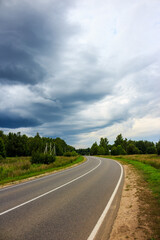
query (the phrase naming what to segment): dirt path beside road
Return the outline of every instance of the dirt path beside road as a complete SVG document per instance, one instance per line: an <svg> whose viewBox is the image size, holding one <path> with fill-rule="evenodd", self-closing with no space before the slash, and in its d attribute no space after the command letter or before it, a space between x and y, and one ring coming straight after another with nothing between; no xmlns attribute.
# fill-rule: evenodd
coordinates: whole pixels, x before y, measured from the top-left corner
<svg viewBox="0 0 160 240"><path fill-rule="evenodd" d="M155 240L157 238L153 238L154 235L152 230L151 229L152 227L150 223L150 214L148 211L149 207L150 207L148 203L145 199L144 196L150 194L148 189L144 187L144 183L141 178L141 177L134 168L130 165L124 165L125 177L124 187L123 189L121 201L119 210L110 235L110 240L122 240L126 239L133 240L137 239L138 240L149 240L153 239Z"/></svg>

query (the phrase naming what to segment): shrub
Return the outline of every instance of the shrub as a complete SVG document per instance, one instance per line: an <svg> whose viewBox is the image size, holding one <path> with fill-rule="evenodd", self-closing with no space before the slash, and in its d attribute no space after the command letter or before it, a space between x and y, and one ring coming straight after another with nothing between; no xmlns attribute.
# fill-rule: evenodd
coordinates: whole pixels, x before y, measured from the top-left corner
<svg viewBox="0 0 160 240"><path fill-rule="evenodd" d="M72 156L78 156L78 153L75 151L70 152L72 153Z"/></svg>
<svg viewBox="0 0 160 240"><path fill-rule="evenodd" d="M34 163L37 164L48 164L53 163L56 159L56 157L54 155L46 154L38 152L33 152L31 160L31 163L34 164Z"/></svg>
<svg viewBox="0 0 160 240"><path fill-rule="evenodd" d="M73 152L65 152L63 155L67 157L76 156L78 155L76 151L71 151Z"/></svg>

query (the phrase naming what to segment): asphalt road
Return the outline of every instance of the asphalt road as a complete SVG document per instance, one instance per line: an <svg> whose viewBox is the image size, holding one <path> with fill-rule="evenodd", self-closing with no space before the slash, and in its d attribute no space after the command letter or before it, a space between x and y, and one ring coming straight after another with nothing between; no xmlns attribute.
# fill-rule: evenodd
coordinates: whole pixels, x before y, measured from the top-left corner
<svg viewBox="0 0 160 240"><path fill-rule="evenodd" d="M117 191L122 184L123 174L122 167L115 161L108 159L88 157L86 162L76 167L66 170L25 183L16 185L6 188L0 190L0 240L73 240L90 240L94 238L99 229L108 210Z"/></svg>

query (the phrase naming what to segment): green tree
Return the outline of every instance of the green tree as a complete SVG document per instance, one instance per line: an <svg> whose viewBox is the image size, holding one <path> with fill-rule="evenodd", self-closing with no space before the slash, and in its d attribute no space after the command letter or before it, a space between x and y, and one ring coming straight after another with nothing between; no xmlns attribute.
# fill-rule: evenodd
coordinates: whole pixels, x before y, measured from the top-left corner
<svg viewBox="0 0 160 240"><path fill-rule="evenodd" d="M90 148L86 148L88 149L76 149L76 152L80 155L90 155Z"/></svg>
<svg viewBox="0 0 160 240"><path fill-rule="evenodd" d="M117 148L117 154L120 155L125 155L126 153L126 152L121 145L118 145Z"/></svg>
<svg viewBox="0 0 160 240"><path fill-rule="evenodd" d="M141 155L142 154L146 154L147 150L145 142L146 141L140 140L135 142L135 146L139 149Z"/></svg>
<svg viewBox="0 0 160 240"><path fill-rule="evenodd" d="M160 139L158 143L156 143L157 154L160 155Z"/></svg>
<svg viewBox="0 0 160 240"><path fill-rule="evenodd" d="M65 141L60 138L56 138L55 140L56 154L56 155L60 156L64 156L62 155L66 152L71 152L75 150L72 146L67 145Z"/></svg>
<svg viewBox="0 0 160 240"><path fill-rule="evenodd" d="M105 153L100 155L109 155L109 144L108 146L109 142L107 138L102 138L101 137L100 142L99 148L100 147L104 149L104 152L101 148L101 150Z"/></svg>
<svg viewBox="0 0 160 240"><path fill-rule="evenodd" d="M133 144L135 143L130 143L127 147L127 153L130 154L138 154L139 153L139 149Z"/></svg>
<svg viewBox="0 0 160 240"><path fill-rule="evenodd" d="M98 146L96 141L92 146L90 152L91 155L97 155L98 153Z"/></svg>
<svg viewBox="0 0 160 240"><path fill-rule="evenodd" d="M115 146L114 145L111 149L111 155L118 155L117 147Z"/></svg>
<svg viewBox="0 0 160 240"><path fill-rule="evenodd" d="M6 155L5 146L2 138L0 138L0 156L3 156L1 157L6 158Z"/></svg>
<svg viewBox="0 0 160 240"><path fill-rule="evenodd" d="M118 145L121 145L123 147L124 140L123 139L122 134L119 134L116 138L115 142L114 143L114 144L117 148Z"/></svg>
<svg viewBox="0 0 160 240"><path fill-rule="evenodd" d="M98 146L98 149L97 154L100 155L105 155L105 150L103 146Z"/></svg>

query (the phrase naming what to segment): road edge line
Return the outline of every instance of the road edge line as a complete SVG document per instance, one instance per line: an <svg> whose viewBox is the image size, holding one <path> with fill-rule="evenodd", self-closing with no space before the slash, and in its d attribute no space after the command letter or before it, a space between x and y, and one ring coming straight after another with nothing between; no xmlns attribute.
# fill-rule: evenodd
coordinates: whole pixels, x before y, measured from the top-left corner
<svg viewBox="0 0 160 240"><path fill-rule="evenodd" d="M97 222L91 233L87 239L88 240L94 240L104 220L107 214L117 192L123 177L124 171L122 165L118 162L114 160L113 161L115 162L120 166L121 170L121 174L118 182L115 188L115 189L112 194L109 201L108 202L100 217Z"/></svg>

